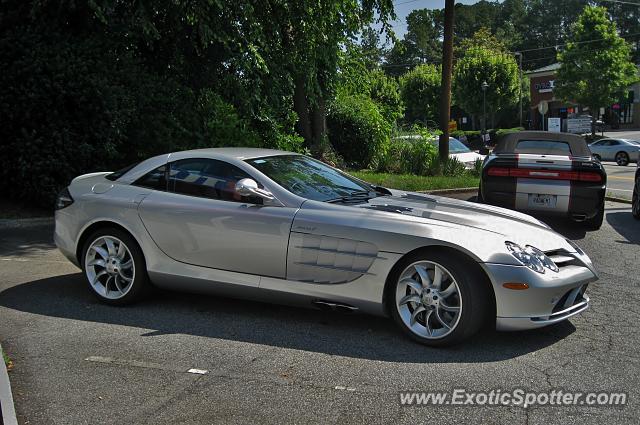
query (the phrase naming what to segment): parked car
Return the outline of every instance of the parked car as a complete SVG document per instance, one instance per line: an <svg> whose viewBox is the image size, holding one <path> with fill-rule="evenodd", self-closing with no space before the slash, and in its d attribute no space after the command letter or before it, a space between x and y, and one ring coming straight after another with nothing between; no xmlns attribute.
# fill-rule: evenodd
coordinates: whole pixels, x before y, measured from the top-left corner
<svg viewBox="0 0 640 425"><path fill-rule="evenodd" d="M640 148L640 142L628 139L610 138L606 138L595 141L589 144L589 148L596 159L603 161L614 161L621 166L625 166L629 164L629 162L638 162L638 155Z"/></svg>
<svg viewBox="0 0 640 425"><path fill-rule="evenodd" d="M636 174L635 172L634 186L632 198L632 213L634 218L640 220L640 162L638 162L637 167Z"/></svg>
<svg viewBox="0 0 640 425"><path fill-rule="evenodd" d="M474 151L470 149L464 144L459 140L453 137L449 137L449 155L451 158L455 158L460 162L464 164L466 169L474 169L475 167L476 161L483 161L486 155L483 155L478 152ZM437 147L439 146L439 140L435 139L429 141Z"/></svg>
<svg viewBox="0 0 640 425"><path fill-rule="evenodd" d="M486 156L470 149L459 140L453 137L449 137L449 157L457 159L460 162L464 164L466 169L473 169L477 160L483 161ZM407 135L405 136L398 136L393 140L412 141L420 140L423 137L419 135ZM439 144L439 139L433 139L428 141L438 148Z"/></svg>
<svg viewBox="0 0 640 425"><path fill-rule="evenodd" d="M589 229L600 229L604 216L604 201L606 186L606 173L601 163L592 156L583 137L565 133L555 133L536 131L529 131L509 134L504 136L484 162L478 198L481 202L534 213L567 216L582 223Z"/></svg>
<svg viewBox="0 0 640 425"><path fill-rule="evenodd" d="M433 346L457 342L475 333L487 319L495 318L498 330L532 329L562 321L589 308L586 286L598 278L591 261L579 247L533 217L501 208L374 186L301 154L261 149L223 148L186 151L157 156L115 173L101 172L76 177L57 199L54 240L62 253L82 270L91 291L104 303L120 305L139 300L153 285L177 290L211 293L297 305L392 316L403 331L417 341Z"/></svg>

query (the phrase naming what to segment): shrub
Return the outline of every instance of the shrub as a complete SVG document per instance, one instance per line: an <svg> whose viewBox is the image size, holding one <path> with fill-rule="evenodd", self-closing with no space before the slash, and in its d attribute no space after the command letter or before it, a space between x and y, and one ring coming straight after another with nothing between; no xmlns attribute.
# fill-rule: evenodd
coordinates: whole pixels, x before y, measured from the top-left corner
<svg viewBox="0 0 640 425"><path fill-rule="evenodd" d="M234 108L209 89L193 90L176 79L151 72L116 44L104 40L66 36L52 32L45 35L25 30L3 32L0 37L0 62L4 71L0 74L0 114L4 119L0 131L0 186L3 194L35 204L52 207L55 196L75 176L88 172L116 169L155 154L176 150L224 145L257 146L262 142L246 121L239 117Z"/></svg>
<svg viewBox="0 0 640 425"><path fill-rule="evenodd" d="M355 96L342 93L337 96L330 106L327 122L329 140L337 152L344 160L349 167L362 168L368 167L375 156L383 149L389 138L390 130L390 124L384 119L375 103L369 98L365 96Z"/></svg>

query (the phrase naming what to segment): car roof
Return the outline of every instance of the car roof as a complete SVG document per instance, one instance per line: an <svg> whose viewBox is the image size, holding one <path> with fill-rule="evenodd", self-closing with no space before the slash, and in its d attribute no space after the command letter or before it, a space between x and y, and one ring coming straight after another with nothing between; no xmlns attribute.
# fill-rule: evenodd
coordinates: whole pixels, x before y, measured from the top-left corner
<svg viewBox="0 0 640 425"><path fill-rule="evenodd" d="M518 142L523 140L540 141L555 141L568 143L573 156L590 157L591 153L585 140L582 136L566 133L562 133L543 131L524 131L506 134L499 140L493 152L498 154L501 153L514 153Z"/></svg>
<svg viewBox="0 0 640 425"><path fill-rule="evenodd" d="M208 148L174 152L169 155L169 161L176 157L184 158L195 157L229 158L230 159L243 160L264 157L283 155L296 155L295 153L285 151L260 148L236 147L226 147L222 148Z"/></svg>

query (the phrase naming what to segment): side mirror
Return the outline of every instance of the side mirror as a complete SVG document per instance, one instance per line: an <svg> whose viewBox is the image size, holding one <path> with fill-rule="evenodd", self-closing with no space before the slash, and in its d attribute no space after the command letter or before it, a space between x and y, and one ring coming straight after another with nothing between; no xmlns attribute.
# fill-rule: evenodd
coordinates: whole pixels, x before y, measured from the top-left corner
<svg viewBox="0 0 640 425"><path fill-rule="evenodd" d="M256 196L266 200L273 200L274 196L269 191L259 188L257 183L254 179L246 178L238 181L235 187L236 192L242 196Z"/></svg>

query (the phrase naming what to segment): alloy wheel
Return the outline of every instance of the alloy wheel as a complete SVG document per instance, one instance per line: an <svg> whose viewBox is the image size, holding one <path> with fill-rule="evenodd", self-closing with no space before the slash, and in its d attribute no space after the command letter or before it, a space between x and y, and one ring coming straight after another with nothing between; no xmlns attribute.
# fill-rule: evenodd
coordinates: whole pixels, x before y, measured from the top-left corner
<svg viewBox="0 0 640 425"><path fill-rule="evenodd" d="M96 293L102 297L109 299L116 300L122 298L131 290L135 277L135 265L129 248L119 239L112 236L101 236L94 241L89 247L86 253L85 262L85 272L90 284Z"/></svg>
<svg viewBox="0 0 640 425"><path fill-rule="evenodd" d="M400 275L396 289L396 307L405 326L418 336L429 339L437 339L445 337L454 331L460 320L462 309L462 298L458 284L449 271L439 264L429 261L419 261L408 266Z"/></svg>

